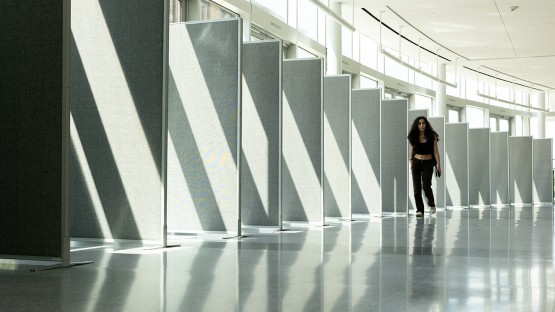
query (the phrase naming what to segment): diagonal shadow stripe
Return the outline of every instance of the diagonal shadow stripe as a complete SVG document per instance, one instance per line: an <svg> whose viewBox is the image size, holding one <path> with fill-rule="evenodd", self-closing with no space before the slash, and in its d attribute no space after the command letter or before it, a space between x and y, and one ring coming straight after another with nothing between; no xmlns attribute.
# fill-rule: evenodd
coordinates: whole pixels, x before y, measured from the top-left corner
<svg viewBox="0 0 555 312"><path fill-rule="evenodd" d="M220 231L225 230L225 225L207 173L203 163L201 154L199 150L187 115L183 107L183 102L179 94L174 77L170 70L168 86L170 95L168 104L169 112L169 134L174 146L178 158L181 171L189 189L195 209L203 230L208 231ZM178 207L170 206L167 208L173 210L179 215L179 210L193 208L183 205ZM168 172L170 177L173 172ZM168 183L172 183L171 178Z"/></svg>
<svg viewBox="0 0 555 312"><path fill-rule="evenodd" d="M121 239L143 239L140 233L119 172L104 126L95 102L79 52L72 36L72 86L71 93L72 105L71 112L82 144L86 159L71 159L72 169L72 176L77 172L81 172L77 164L81 161L86 161L91 171L109 226L114 238ZM70 205L73 222L71 226L71 236L77 237L102 238L101 233L95 232L96 224L100 221L96 219L81 219L82 200L91 197L88 193L78 193L74 191L70 193ZM72 182L78 182L80 178L72 178ZM80 187L75 190L84 189Z"/></svg>

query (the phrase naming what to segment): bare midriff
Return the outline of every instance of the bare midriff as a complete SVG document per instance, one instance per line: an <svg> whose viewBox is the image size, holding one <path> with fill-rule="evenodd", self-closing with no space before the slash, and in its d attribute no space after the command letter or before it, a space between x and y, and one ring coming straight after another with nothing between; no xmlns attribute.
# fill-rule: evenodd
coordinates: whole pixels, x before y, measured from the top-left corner
<svg viewBox="0 0 555 312"><path fill-rule="evenodd" d="M414 158L421 160L430 160L432 159L432 155L431 154L423 155L419 154L415 154Z"/></svg>

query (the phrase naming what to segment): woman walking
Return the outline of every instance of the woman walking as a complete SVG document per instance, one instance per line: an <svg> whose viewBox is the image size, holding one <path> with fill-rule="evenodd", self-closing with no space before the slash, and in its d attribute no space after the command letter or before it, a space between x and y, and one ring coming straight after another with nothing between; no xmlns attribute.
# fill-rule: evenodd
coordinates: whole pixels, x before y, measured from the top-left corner
<svg viewBox="0 0 555 312"><path fill-rule="evenodd" d="M408 135L408 139L410 144L409 155L409 159L411 162L411 168L413 183L413 190L416 207L416 217L419 218L423 216L424 212L424 206L422 196L422 188L427 199L428 205L432 214L436 211L434 196L431 186L432 185L433 167L437 165L437 175L441 176L441 164L437 144L439 137L425 116L419 116L414 121Z"/></svg>

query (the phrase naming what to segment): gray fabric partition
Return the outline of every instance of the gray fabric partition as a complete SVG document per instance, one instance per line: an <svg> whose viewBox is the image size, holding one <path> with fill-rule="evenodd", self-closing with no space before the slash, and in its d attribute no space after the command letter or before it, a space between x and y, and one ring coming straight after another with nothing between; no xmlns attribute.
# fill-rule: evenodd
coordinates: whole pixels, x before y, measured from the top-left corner
<svg viewBox="0 0 555 312"><path fill-rule="evenodd" d="M509 192L511 200L511 203L522 204L520 203L530 204L533 202L532 189L532 155L533 141L531 136L523 136L521 137L509 137Z"/></svg>
<svg viewBox="0 0 555 312"><path fill-rule="evenodd" d="M278 226L280 214L279 206L280 164L281 148L280 144L282 84L282 43L279 39L270 41L262 41L248 42L243 45L243 52L242 121L243 135L242 139L241 196L241 220L244 225Z"/></svg>
<svg viewBox="0 0 555 312"><path fill-rule="evenodd" d="M323 155L323 59L297 59L295 60L284 60L283 65L283 144L282 179L282 207L284 220L293 221L324 222L322 197Z"/></svg>
<svg viewBox="0 0 555 312"><path fill-rule="evenodd" d="M553 202L553 183L552 154L552 139L533 139L533 201L536 203L540 203Z"/></svg>
<svg viewBox="0 0 555 312"><path fill-rule="evenodd" d="M33 257L62 258L62 199L63 195L62 180L64 156L62 142L65 136L62 117L69 104L64 102L63 94L64 26L64 16L63 12L65 1L48 1L47 5L37 5L27 2L3 2L0 23L2 31L2 47L0 51L0 125L1 129L0 196L0 205L2 213L0 220L0 255L11 257L29 256Z"/></svg>
<svg viewBox="0 0 555 312"><path fill-rule="evenodd" d="M380 117L381 89L360 89L352 91L352 101L351 105L352 113L351 117L352 121L352 135L351 142L352 164L351 187L351 204L353 213L381 215L380 163Z"/></svg>
<svg viewBox="0 0 555 312"><path fill-rule="evenodd" d="M408 158L407 139L408 129L407 125L408 115L408 103L406 99L400 100L383 100L381 103L380 131L381 143L381 183L382 213L408 213ZM368 125L372 127L377 125Z"/></svg>
<svg viewBox="0 0 555 312"><path fill-rule="evenodd" d="M408 124L407 136L408 134L408 130L409 132L414 121L417 117L422 116L428 117L428 110L426 109L412 109L408 111L408 121L407 126ZM415 202L413 194L413 182L412 180L410 164L409 163L408 192L408 208L411 209L415 209ZM407 139L407 149L409 145ZM410 154L409 157L410 159Z"/></svg>
<svg viewBox="0 0 555 312"><path fill-rule="evenodd" d="M445 141L445 117L432 117L428 118L434 129L439 135L438 147L438 151L440 156L440 161L442 168L443 172L441 177L437 177L433 179L432 184L432 188L435 197L436 207L446 207L445 170Z"/></svg>
<svg viewBox="0 0 555 312"><path fill-rule="evenodd" d="M164 2L141 1L74 1L72 5L72 32L73 36L71 101L73 122L72 126L71 235L75 237L158 240L161 236L161 207L160 172L162 149L162 114L164 55L163 43L164 23Z"/></svg>
<svg viewBox="0 0 555 312"><path fill-rule="evenodd" d="M170 25L169 86L169 97L168 190L168 228L177 231L240 231L239 210L239 177L241 160L239 150L241 142L240 136L241 106L241 45L242 26L241 19L183 23Z"/></svg>
<svg viewBox="0 0 555 312"><path fill-rule="evenodd" d="M350 123L351 85L351 75L342 75L340 76L330 76L324 77L324 193L324 209L326 217L334 217L351 218L350 191Z"/></svg>
<svg viewBox="0 0 555 312"><path fill-rule="evenodd" d="M446 159L442 168L445 174L446 186L446 206L463 207L468 207L469 197L469 168L468 145L468 123L447 123L445 126L445 143Z"/></svg>
<svg viewBox="0 0 555 312"><path fill-rule="evenodd" d="M510 204L509 191L509 166L508 143L508 132L492 132L490 138L490 160L491 182L491 205L506 205Z"/></svg>
<svg viewBox="0 0 555 312"><path fill-rule="evenodd" d="M475 128L469 130L468 138L469 146L469 205L477 205L482 206L491 204L490 195L491 197L490 185L491 187L490 178L490 128Z"/></svg>

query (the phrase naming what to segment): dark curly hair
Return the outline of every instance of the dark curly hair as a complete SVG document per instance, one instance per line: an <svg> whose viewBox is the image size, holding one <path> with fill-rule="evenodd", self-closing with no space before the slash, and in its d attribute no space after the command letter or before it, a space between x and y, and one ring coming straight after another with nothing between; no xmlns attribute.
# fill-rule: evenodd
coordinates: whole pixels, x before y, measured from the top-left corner
<svg viewBox="0 0 555 312"><path fill-rule="evenodd" d="M419 143L419 130L418 128L419 120L422 119L425 121L426 125L425 132L425 136L427 140L435 141L433 140L437 139L439 142L439 136L438 134L433 128L426 117L424 116L418 116L413 122L410 129L409 133L407 137L409 141L412 146L415 146L415 144Z"/></svg>

